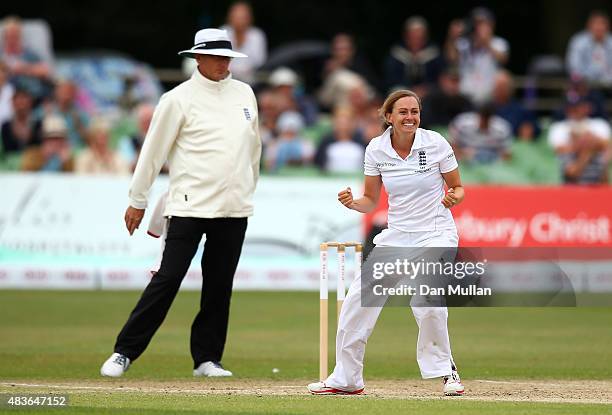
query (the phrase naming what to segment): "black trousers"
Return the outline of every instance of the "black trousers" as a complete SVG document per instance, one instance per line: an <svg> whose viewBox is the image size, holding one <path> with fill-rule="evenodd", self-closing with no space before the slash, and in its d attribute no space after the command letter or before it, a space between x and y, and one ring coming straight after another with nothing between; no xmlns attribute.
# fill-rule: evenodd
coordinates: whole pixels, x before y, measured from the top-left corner
<svg viewBox="0 0 612 415"><path fill-rule="evenodd" d="M226 340L233 280L239 259L247 226L247 218L216 218L212 219L181 217L171 217L160 269L151 280L118 336L114 350L133 360L137 359L144 351L165 317L179 289L181 283L199 246L203 234L207 235L201 262L203 278L200 309L193 322L191 330L191 352L194 362L194 368L207 361L221 361Z"/></svg>

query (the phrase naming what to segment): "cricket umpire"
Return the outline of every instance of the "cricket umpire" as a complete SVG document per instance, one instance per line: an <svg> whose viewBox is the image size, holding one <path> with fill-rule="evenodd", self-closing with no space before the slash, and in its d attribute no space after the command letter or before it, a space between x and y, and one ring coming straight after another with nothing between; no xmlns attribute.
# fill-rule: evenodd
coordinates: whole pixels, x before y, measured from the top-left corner
<svg viewBox="0 0 612 415"><path fill-rule="evenodd" d="M241 252L248 219L253 213L252 198L258 178L261 149L256 98L249 85L233 79L228 69L231 59L247 56L234 50L225 30L204 29L196 32L194 46L178 54L194 58L198 65L191 78L163 95L157 106L136 166L129 192L129 205L125 213L125 223L130 235L140 226L146 208L148 191L164 163L168 162L170 183L164 215L169 218L164 252L159 270L151 280L118 336L112 356L100 367L102 376L119 377L128 369L129 365L141 355L164 319L205 233L206 237L201 263L203 280L200 307L191 327L191 352L194 363L194 376L233 376L221 364L226 339L233 280Z"/></svg>

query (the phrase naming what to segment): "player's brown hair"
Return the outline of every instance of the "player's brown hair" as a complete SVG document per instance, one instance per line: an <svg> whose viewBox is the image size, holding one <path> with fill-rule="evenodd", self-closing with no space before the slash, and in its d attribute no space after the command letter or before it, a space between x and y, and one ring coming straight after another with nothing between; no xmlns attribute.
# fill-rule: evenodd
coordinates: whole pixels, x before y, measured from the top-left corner
<svg viewBox="0 0 612 415"><path fill-rule="evenodd" d="M387 122L386 115L392 113L394 105L399 99L406 97L411 97L415 98L417 102L419 107L419 111L423 110L420 97L414 92L410 90L398 90L391 93L385 100L382 106L378 112L382 120L383 124L383 128L387 128L390 124Z"/></svg>

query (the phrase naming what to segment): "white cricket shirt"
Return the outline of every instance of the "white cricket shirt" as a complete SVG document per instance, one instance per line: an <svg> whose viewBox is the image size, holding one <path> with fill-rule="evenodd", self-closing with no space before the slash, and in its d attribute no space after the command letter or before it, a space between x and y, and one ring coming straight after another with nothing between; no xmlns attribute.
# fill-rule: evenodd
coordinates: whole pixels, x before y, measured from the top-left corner
<svg viewBox="0 0 612 415"><path fill-rule="evenodd" d="M458 167L453 150L445 138L435 131L418 128L411 151L406 159L402 159L393 148L391 142L391 126L382 135L371 140L366 149L364 168L364 174L368 176L380 176L388 194L388 227L390 231L410 232L436 231L456 228L451 212L440 203L444 197L444 181L441 173L449 173Z"/></svg>

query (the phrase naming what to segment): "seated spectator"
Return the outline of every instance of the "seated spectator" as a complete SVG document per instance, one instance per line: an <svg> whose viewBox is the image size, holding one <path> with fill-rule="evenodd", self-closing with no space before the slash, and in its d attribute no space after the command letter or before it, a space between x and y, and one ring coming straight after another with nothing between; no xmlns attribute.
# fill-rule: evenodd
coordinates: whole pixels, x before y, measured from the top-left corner
<svg viewBox="0 0 612 415"><path fill-rule="evenodd" d="M318 109L316 103L309 97L298 90L299 79L297 74L291 69L284 67L280 67L272 72L268 80L269 84L277 94L284 98L280 102L286 105L280 109L281 112L290 111L296 111L300 113L304 119L305 123L309 126L317 122L318 118Z"/></svg>
<svg viewBox="0 0 612 415"><path fill-rule="evenodd" d="M279 118L276 127L279 135L267 146L265 156L267 169L271 171L276 171L285 166L299 166L311 163L314 149L310 141L301 137L300 133L304 126L303 119L299 113L295 112L284 112Z"/></svg>
<svg viewBox="0 0 612 415"><path fill-rule="evenodd" d="M365 84L358 84L348 91L346 106L352 113L358 128L360 129L366 125L368 121L374 114L378 117L377 113L378 109L382 104L381 99L371 93L374 91L368 89Z"/></svg>
<svg viewBox="0 0 612 415"><path fill-rule="evenodd" d="M605 97L601 90L591 88L586 80L571 80L565 94L567 101L574 101L583 100L588 103L590 107L588 117L591 118L607 118L605 107ZM552 118L556 121L558 121L566 119L566 106L564 105L554 112Z"/></svg>
<svg viewBox="0 0 612 415"><path fill-rule="evenodd" d="M384 130L380 119L379 110L382 105L382 100L378 97L371 98L366 96L366 91L361 88L357 88L351 92L349 99L349 108L353 115L354 121L363 144L367 146L371 139L380 135Z"/></svg>
<svg viewBox="0 0 612 415"><path fill-rule="evenodd" d="M131 171L129 163L122 158L118 152L110 148L109 144L110 134L110 126L105 120L99 119L94 120L89 128L87 137L88 147L77 156L75 164L75 172L79 174L88 174L129 175Z"/></svg>
<svg viewBox="0 0 612 415"><path fill-rule="evenodd" d="M495 19L491 11L485 8L479 7L472 11L468 33L464 34L465 28L459 20L451 23L446 44L446 58L450 63L458 65L460 76L460 90L471 99L474 104L480 105L491 99L495 76L499 67L506 64L509 56L509 45L506 40L494 35Z"/></svg>
<svg viewBox="0 0 612 415"><path fill-rule="evenodd" d="M259 124L260 134L264 148L273 140L276 135L276 126L278 118L282 112L281 107L285 107L285 100L277 93L271 89L267 89L258 93L257 96L259 116Z"/></svg>
<svg viewBox="0 0 612 415"><path fill-rule="evenodd" d="M135 169L136 163L151 122L155 108L154 106L148 103L141 103L136 109L137 132L131 136L122 137L119 141L118 146L118 150L122 158L130 164L132 172ZM162 172L167 168L164 165Z"/></svg>
<svg viewBox="0 0 612 415"><path fill-rule="evenodd" d="M228 11L227 20L227 24L220 28L227 31L234 50L247 55L247 58L231 60L230 69L233 77L247 83L252 84L255 80L255 70L264 64L267 58L267 41L265 33L259 28L253 26L253 15L251 7L247 2L240 1L233 4Z"/></svg>
<svg viewBox="0 0 612 415"><path fill-rule="evenodd" d="M138 94L136 89L138 81L137 77L133 75L125 75L122 81L123 85L123 91L116 101L120 109L125 113L129 113L137 107L141 100Z"/></svg>
<svg viewBox="0 0 612 415"><path fill-rule="evenodd" d="M537 138L540 133L540 129L537 120L536 114L523 107L514 97L514 86L512 76L507 70L501 70L496 74L493 92L493 103L495 110L495 114L503 118L511 124L514 136L523 141L531 141Z"/></svg>
<svg viewBox="0 0 612 415"><path fill-rule="evenodd" d="M357 128L354 116L351 110L347 108L339 108L334 112L333 125L333 130L331 134L323 138L316 150L314 162L322 171L333 173L353 173L360 172L363 168L365 149L366 144L361 133Z"/></svg>
<svg viewBox="0 0 612 415"><path fill-rule="evenodd" d="M1 127L0 133L2 137L3 154L19 153L31 146L37 146L41 144L41 123L34 117L32 109L33 103L33 99L28 91L21 89L17 89L12 98L13 114L13 118L3 123Z"/></svg>
<svg viewBox="0 0 612 415"><path fill-rule="evenodd" d="M402 43L392 47L386 60L384 72L387 90L398 89L411 89L424 97L428 91L437 81L438 77L445 65L443 57L438 47L430 42L428 38L428 23L422 16L414 16L407 19L404 25L403 38Z"/></svg>
<svg viewBox="0 0 612 415"><path fill-rule="evenodd" d="M570 75L572 79L583 79L592 83L603 84L607 86L612 85L612 36L609 31L610 22L607 13L600 11L593 11L589 16L586 26L586 30L580 32L574 35L570 40L566 56L566 64Z"/></svg>
<svg viewBox="0 0 612 415"><path fill-rule="evenodd" d="M342 69L348 70L361 76L366 82L375 87L378 87L378 78L375 74L369 62L362 55L357 52L353 36L346 33L338 33L333 38L331 44L331 57L325 62L324 66L323 79L327 78L331 74L337 70Z"/></svg>
<svg viewBox="0 0 612 415"><path fill-rule="evenodd" d="M481 106L478 111L461 114L454 119L449 127L449 134L458 159L465 161L477 163L490 163L502 159L507 159L511 157L510 149L512 141L512 127L507 121L500 117L495 115L493 105L488 103Z"/></svg>
<svg viewBox="0 0 612 415"><path fill-rule="evenodd" d="M372 109L367 118L361 120L361 124L358 126L363 143L366 147L372 139L382 134L385 129L381 122L379 112L379 108L383 105L379 105Z"/></svg>
<svg viewBox="0 0 612 415"><path fill-rule="evenodd" d="M582 99L574 101L568 101L566 105L566 120L553 123L549 129L548 142L555 151L560 159L564 182L581 184L594 183L604 183L608 182L607 173L607 167L609 163L609 147L611 132L610 124L603 119L589 118L589 103Z"/></svg>
<svg viewBox="0 0 612 415"><path fill-rule="evenodd" d="M41 107L41 111L45 114L55 114L63 117L67 125L70 144L73 149L78 149L85 146L85 137L89 121L89 116L77 106L76 102L77 92L77 86L72 82L68 80L60 80L55 84L54 96L54 100L47 102Z"/></svg>
<svg viewBox="0 0 612 415"><path fill-rule="evenodd" d="M64 120L61 116L53 115L47 115L42 121L42 142L40 146L32 146L25 150L22 159L22 170L27 171L60 172L68 172L73 171L74 165L73 156L67 136L68 132L66 124Z"/></svg>
<svg viewBox="0 0 612 415"><path fill-rule="evenodd" d="M36 53L24 47L22 41L22 27L21 20L16 17L6 17L3 23L2 46L0 53L0 59L6 63L10 72L10 80L12 84L18 87L26 89L37 99L43 98L49 94L49 83L51 70L48 64L44 62Z"/></svg>
<svg viewBox="0 0 612 415"><path fill-rule="evenodd" d="M321 104L328 109L350 105L350 93L356 88L364 88L368 96L374 96L372 88L363 77L347 69L338 69L331 74L325 79L324 83L318 93L318 97Z"/></svg>
<svg viewBox="0 0 612 415"><path fill-rule="evenodd" d="M442 126L446 127L456 116L462 113L472 111L473 106L467 96L460 92L458 70L452 66L443 71L438 80L438 84L423 100L423 110L421 114L421 126L424 128L430 128L438 126Z"/></svg>
<svg viewBox="0 0 612 415"><path fill-rule="evenodd" d="M0 126L7 121L13 118L13 104L12 100L14 92L14 87L9 81L9 71L7 66L4 62L0 61Z"/></svg>

